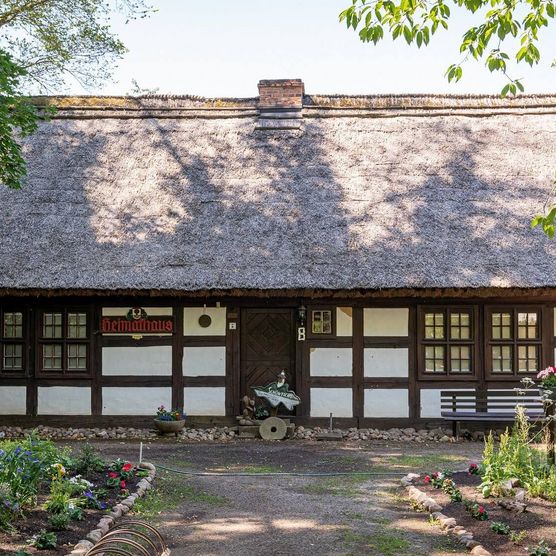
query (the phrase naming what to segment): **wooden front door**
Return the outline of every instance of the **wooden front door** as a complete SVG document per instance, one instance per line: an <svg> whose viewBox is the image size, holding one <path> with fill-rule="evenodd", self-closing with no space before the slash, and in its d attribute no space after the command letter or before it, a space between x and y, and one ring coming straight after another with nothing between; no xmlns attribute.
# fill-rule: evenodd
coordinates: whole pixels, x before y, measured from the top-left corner
<svg viewBox="0 0 556 556"><path fill-rule="evenodd" d="M295 390L295 335L294 309L252 309L243 309L241 321L241 396L248 395L253 398L252 386L263 386L274 381L281 370L285 370L287 375L287 381L291 389Z"/></svg>

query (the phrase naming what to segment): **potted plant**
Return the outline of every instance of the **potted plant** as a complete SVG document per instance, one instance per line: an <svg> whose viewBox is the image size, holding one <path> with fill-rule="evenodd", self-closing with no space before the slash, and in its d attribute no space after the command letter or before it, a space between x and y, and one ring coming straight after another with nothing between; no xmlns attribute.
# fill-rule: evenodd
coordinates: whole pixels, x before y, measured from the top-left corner
<svg viewBox="0 0 556 556"><path fill-rule="evenodd" d="M158 408L154 422L157 429L161 434L166 434L173 433L177 437L178 433L185 427L185 414L178 409L166 410L164 406L162 405Z"/></svg>
<svg viewBox="0 0 556 556"><path fill-rule="evenodd" d="M556 367L550 366L545 369L539 372L537 377L540 381L539 388L545 400L551 400L552 402L556 402Z"/></svg>

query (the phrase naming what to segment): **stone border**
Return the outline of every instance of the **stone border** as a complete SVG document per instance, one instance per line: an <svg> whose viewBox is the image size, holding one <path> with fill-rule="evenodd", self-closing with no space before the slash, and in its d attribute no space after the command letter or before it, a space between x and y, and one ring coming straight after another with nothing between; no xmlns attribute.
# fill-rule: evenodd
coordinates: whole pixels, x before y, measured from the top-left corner
<svg viewBox="0 0 556 556"><path fill-rule="evenodd" d="M102 538L115 524L117 520L127 513L133 506L136 500L145 495L146 491L152 488L152 483L156 475L156 469L154 465L150 463L144 462L138 465L139 469L144 469L148 471L148 475L140 480L137 485L137 490L126 498L114 506L109 514L102 516L95 528L86 535L85 539L79 540L73 549L67 556L84 556L93 546L99 542Z"/></svg>
<svg viewBox="0 0 556 556"><path fill-rule="evenodd" d="M464 529L464 527L458 525L455 519L449 517L442 513L442 507L432 498L415 486L415 482L420 478L420 474L410 473L401 479L401 483L406 489L409 499L424 509L428 511L433 518L438 521L441 529L456 537L458 541L469 549L472 556L492 556L478 541L474 540L473 533Z"/></svg>

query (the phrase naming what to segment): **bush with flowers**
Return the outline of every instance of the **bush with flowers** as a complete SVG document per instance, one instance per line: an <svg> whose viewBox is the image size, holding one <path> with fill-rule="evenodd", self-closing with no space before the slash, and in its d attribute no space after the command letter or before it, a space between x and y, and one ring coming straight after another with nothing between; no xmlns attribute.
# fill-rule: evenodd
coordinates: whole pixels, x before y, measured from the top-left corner
<svg viewBox="0 0 556 556"><path fill-rule="evenodd" d="M33 436L21 441L0 441L0 530L10 532L26 532L30 543L37 548L43 543L36 540L45 532L50 539L53 531L67 530L71 522L81 521L92 511L103 510L128 494L128 488L143 474L143 470L138 470L132 463L118 459L111 464L105 463L90 446L86 446L78 456L72 456L68 449L61 449L51 442ZM83 525L74 524L70 530L82 528L82 534L86 534L87 526L85 520ZM55 547L55 540L50 547Z"/></svg>
<svg viewBox="0 0 556 556"><path fill-rule="evenodd" d="M163 421L179 421L184 418L184 414L180 411L176 409L167 410L163 404L157 410L156 419Z"/></svg>
<svg viewBox="0 0 556 556"><path fill-rule="evenodd" d="M109 488L118 488L123 491L127 491L127 484L132 478L136 476L137 470L131 463L120 459L117 459L109 468L108 476L106 484Z"/></svg>
<svg viewBox="0 0 556 556"><path fill-rule="evenodd" d="M465 509L470 513L470 515L474 518L481 521L485 521L489 519L488 512L484 506L476 502L467 500L463 501Z"/></svg>
<svg viewBox="0 0 556 556"><path fill-rule="evenodd" d="M468 475L470 476L475 475L479 475L480 473L480 469L478 464L473 462L469 464L468 469Z"/></svg>
<svg viewBox="0 0 556 556"><path fill-rule="evenodd" d="M548 390L552 390L556 391L556 367L550 366L543 370L538 373L537 377L540 381L540 385L543 389Z"/></svg>

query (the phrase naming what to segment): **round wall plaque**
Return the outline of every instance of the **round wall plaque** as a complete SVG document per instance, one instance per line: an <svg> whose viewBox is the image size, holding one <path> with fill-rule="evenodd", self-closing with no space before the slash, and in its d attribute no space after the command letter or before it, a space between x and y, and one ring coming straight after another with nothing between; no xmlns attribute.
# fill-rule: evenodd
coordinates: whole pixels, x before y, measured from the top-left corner
<svg viewBox="0 0 556 556"><path fill-rule="evenodd" d="M204 314L199 317L198 321L199 325L203 328L207 328L211 325L212 321L211 317L206 314Z"/></svg>

